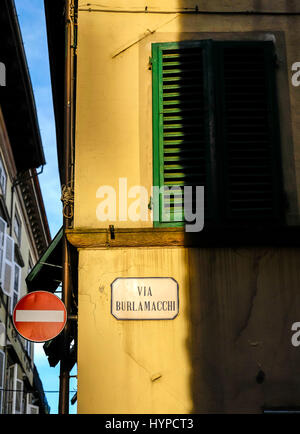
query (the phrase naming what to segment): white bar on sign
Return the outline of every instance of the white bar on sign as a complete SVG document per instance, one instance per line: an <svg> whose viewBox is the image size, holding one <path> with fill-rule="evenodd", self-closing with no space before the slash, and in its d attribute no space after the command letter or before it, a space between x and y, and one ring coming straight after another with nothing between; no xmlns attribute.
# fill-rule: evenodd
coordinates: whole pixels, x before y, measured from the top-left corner
<svg viewBox="0 0 300 434"><path fill-rule="evenodd" d="M50 310L16 310L16 314L15 319L16 322L64 322L64 312L62 311Z"/></svg>

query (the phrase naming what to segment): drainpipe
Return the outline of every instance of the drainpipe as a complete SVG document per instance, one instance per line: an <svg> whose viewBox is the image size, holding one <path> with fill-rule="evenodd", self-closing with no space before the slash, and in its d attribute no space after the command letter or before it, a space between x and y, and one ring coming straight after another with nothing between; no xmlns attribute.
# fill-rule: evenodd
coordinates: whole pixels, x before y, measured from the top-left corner
<svg viewBox="0 0 300 434"><path fill-rule="evenodd" d="M64 176L64 188L68 189L72 194L73 190L73 135L74 127L73 123L74 117L74 102L73 98L74 86L74 47L73 43L75 11L74 0L65 0L65 88L64 111L64 167L65 171ZM64 232L63 239L63 265L62 288L62 300L66 307L68 318L65 328L62 334L62 358L60 364L59 414L69 414L69 381L70 377L69 366L70 344L69 339L71 315L71 305L72 297L70 277L70 255L68 242L66 237L65 230L71 227L72 211L69 202L64 202L63 223Z"/></svg>

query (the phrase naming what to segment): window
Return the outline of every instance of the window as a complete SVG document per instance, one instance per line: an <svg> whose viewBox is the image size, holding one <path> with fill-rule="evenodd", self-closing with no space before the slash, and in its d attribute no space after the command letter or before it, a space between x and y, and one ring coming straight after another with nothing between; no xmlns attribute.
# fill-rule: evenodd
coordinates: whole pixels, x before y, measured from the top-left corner
<svg viewBox="0 0 300 434"><path fill-rule="evenodd" d="M17 241L20 247L21 241L21 220L17 211L16 209L15 213L14 224L14 231Z"/></svg>
<svg viewBox="0 0 300 434"><path fill-rule="evenodd" d="M6 330L5 325L4 323L0 321L0 346L4 347L6 344Z"/></svg>
<svg viewBox="0 0 300 434"><path fill-rule="evenodd" d="M29 357L32 359L32 345L31 341L25 340L25 348L27 352Z"/></svg>
<svg viewBox="0 0 300 434"><path fill-rule="evenodd" d="M0 157L0 184L1 192L5 197L6 193L6 183L7 177L6 172L4 168L3 162L2 161Z"/></svg>
<svg viewBox="0 0 300 434"><path fill-rule="evenodd" d="M237 225L257 222L278 223L282 221L282 196L279 133L276 100L275 73L275 55L273 41L220 41L207 40L173 43L152 43L153 105L153 165L154 185L161 187L205 186L205 225L216 224ZM161 191L159 198L159 222L154 226L181 226L184 221L181 192L177 191L171 196Z"/></svg>
<svg viewBox="0 0 300 434"><path fill-rule="evenodd" d="M32 401L32 394L28 393L27 392L26 407L26 414L39 414L39 407L31 403Z"/></svg>
<svg viewBox="0 0 300 434"><path fill-rule="evenodd" d="M2 288L4 293L9 296L13 293L14 277L14 242L13 238L8 235L6 235L6 241L4 257L4 263L3 288Z"/></svg>
<svg viewBox="0 0 300 434"><path fill-rule="evenodd" d="M28 258L28 269L27 274L29 274L33 268L34 264L33 266L33 263L32 257L29 251Z"/></svg>
<svg viewBox="0 0 300 434"><path fill-rule="evenodd" d="M16 396L16 389L17 369L18 369L17 364L15 364L8 367L8 387L6 403L6 413L9 414L15 414Z"/></svg>
<svg viewBox="0 0 300 434"><path fill-rule="evenodd" d="M23 412L23 381L18 379L16 379L16 389L15 410L15 414L22 414Z"/></svg>
<svg viewBox="0 0 300 434"><path fill-rule="evenodd" d="M12 293L10 307L10 313L13 314L14 307L15 307L19 299L20 293L21 272L21 268L18 264L14 263L14 275Z"/></svg>
<svg viewBox="0 0 300 434"><path fill-rule="evenodd" d="M0 217L0 284L3 289L4 283L4 269L5 259L6 239L6 231L7 225L5 221L5 220Z"/></svg>
<svg viewBox="0 0 300 434"><path fill-rule="evenodd" d="M38 406L29 404L27 407L27 414L39 414L39 408Z"/></svg>
<svg viewBox="0 0 300 434"><path fill-rule="evenodd" d="M18 368L18 364L13 364L8 369L8 389L7 393L6 414L19 414L23 413L23 381L17 378Z"/></svg>

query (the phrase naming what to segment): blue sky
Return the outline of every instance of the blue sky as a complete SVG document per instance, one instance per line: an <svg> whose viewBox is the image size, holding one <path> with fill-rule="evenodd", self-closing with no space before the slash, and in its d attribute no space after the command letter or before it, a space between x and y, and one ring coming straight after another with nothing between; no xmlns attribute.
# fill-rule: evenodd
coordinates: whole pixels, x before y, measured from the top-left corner
<svg viewBox="0 0 300 434"><path fill-rule="evenodd" d="M43 0L15 0L16 7L18 15L34 93L37 109L39 123L46 160L46 165L42 173L39 177L48 220L52 237L57 233L62 224L62 218L60 197L61 191L59 179L57 158L55 124L54 119L49 66L48 52L45 17L44 12L44 4ZM59 394L55 391L59 391L59 364L56 368L51 368L42 348L42 344L35 344L35 362L45 390L47 399L53 414L58 413L58 400ZM70 391L77 389L76 379L71 379L70 384ZM76 405L70 405L70 413L76 413ZM71 375L76 375L75 369L72 370ZM70 399L74 394L74 392L70 392Z"/></svg>

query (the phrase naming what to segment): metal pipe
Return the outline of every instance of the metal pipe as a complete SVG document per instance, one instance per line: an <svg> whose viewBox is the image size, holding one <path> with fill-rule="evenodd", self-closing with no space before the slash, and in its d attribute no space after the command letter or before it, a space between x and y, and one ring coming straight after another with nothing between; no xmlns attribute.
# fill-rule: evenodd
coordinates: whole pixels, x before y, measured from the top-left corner
<svg viewBox="0 0 300 434"><path fill-rule="evenodd" d="M73 35L72 12L74 8L72 0L65 0L65 83L64 116L64 124L65 128L64 135L64 181L66 186L72 186L73 181L72 174L71 152L73 141L73 73L73 63L74 59L72 50L73 48L72 39ZM59 403L59 414L69 414L69 368L68 364L70 349L69 344L70 322L68 320L62 335L62 352L63 356L60 363L60 380ZM69 317L71 310L71 302L72 296L70 282L70 256L68 242L65 234L65 230L70 227L70 219L64 215L63 222L64 232L63 241L63 265L62 288L62 300L65 305Z"/></svg>
<svg viewBox="0 0 300 434"><path fill-rule="evenodd" d="M63 355L60 363L60 367L59 408L59 414L69 414L69 373L68 362L70 350L69 345L70 321L68 320L64 329L62 333L62 349L61 354ZM65 305L69 317L70 307L70 292L69 265L69 254L66 238L64 238L63 243L63 281L62 300Z"/></svg>

